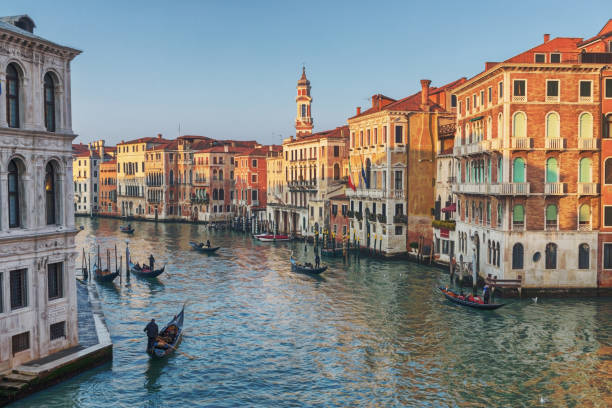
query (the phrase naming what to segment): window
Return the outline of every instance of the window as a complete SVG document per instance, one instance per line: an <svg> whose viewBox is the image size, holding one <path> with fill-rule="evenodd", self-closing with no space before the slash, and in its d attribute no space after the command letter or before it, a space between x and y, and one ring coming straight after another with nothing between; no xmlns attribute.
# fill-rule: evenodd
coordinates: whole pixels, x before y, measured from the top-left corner
<svg viewBox="0 0 612 408"><path fill-rule="evenodd" d="M547 80L546 83L546 100L549 101L558 101L559 97L559 80Z"/></svg>
<svg viewBox="0 0 612 408"><path fill-rule="evenodd" d="M258 163L257 159L253 159L252 162L252 166L253 168L257 168L257 163L258 165L257 161Z"/></svg>
<svg viewBox="0 0 612 408"><path fill-rule="evenodd" d="M545 268L548 269L556 269L557 267L557 245L554 243L549 243L546 245L545 256Z"/></svg>
<svg viewBox="0 0 612 408"><path fill-rule="evenodd" d="M612 138L612 113L610 113L604 118L604 122L603 137L606 138Z"/></svg>
<svg viewBox="0 0 612 408"><path fill-rule="evenodd" d="M451 107L457 107L457 99L456 95L451 95Z"/></svg>
<svg viewBox="0 0 612 408"><path fill-rule="evenodd" d="M386 143L387 141L387 126L385 126L387 125L383 126L383 143Z"/></svg>
<svg viewBox="0 0 612 408"><path fill-rule="evenodd" d="M484 90L481 90L480 93L480 105L483 106L484 106L485 102L485 94Z"/></svg>
<svg viewBox="0 0 612 408"><path fill-rule="evenodd" d="M11 310L27 307L27 282L26 277L27 269L21 269L19 270L10 271L10 282Z"/></svg>
<svg viewBox="0 0 612 408"><path fill-rule="evenodd" d="M590 158L582 158L579 162L579 179L578 181L582 183L590 183L591 181L591 176L592 162Z"/></svg>
<svg viewBox="0 0 612 408"><path fill-rule="evenodd" d="M65 328L65 321L60 322L56 323L50 325L50 340L61 339L59 338L64 338L66 337Z"/></svg>
<svg viewBox="0 0 612 408"><path fill-rule="evenodd" d="M513 245L512 260L512 269L523 269L524 251L523 247L521 243L517 243Z"/></svg>
<svg viewBox="0 0 612 408"><path fill-rule="evenodd" d="M612 206L604 206L604 226L608 227L612 227Z"/></svg>
<svg viewBox="0 0 612 408"><path fill-rule="evenodd" d="M21 226L20 209L20 177L18 164L15 160L11 160L8 167L8 184L9 224L9 228L17 228Z"/></svg>
<svg viewBox="0 0 612 408"><path fill-rule="evenodd" d="M14 355L22 351L30 349L29 332L22 333L12 336L12 354Z"/></svg>
<svg viewBox="0 0 612 408"><path fill-rule="evenodd" d="M546 229L549 230L553 230L557 229L557 206L553 204L546 206Z"/></svg>
<svg viewBox="0 0 612 408"><path fill-rule="evenodd" d="M403 182L402 171L395 171L395 181L394 186L395 190L403 190Z"/></svg>
<svg viewBox="0 0 612 408"><path fill-rule="evenodd" d="M523 112L516 112L513 118L513 137L518 138L523 138L527 136L526 131L526 114Z"/></svg>
<svg viewBox="0 0 612 408"><path fill-rule="evenodd" d="M579 207L579 230L590 230L591 222L591 212L590 205L586 204L584 204Z"/></svg>
<svg viewBox="0 0 612 408"><path fill-rule="evenodd" d="M516 97L525 97L526 95L526 81L524 80L514 80L513 85L513 96Z"/></svg>
<svg viewBox="0 0 612 408"><path fill-rule="evenodd" d="M502 162L502 158L501 155L498 159L497 168L497 182L500 183L502 182L503 171Z"/></svg>
<svg viewBox="0 0 612 408"><path fill-rule="evenodd" d="M301 117L303 117L303 118L307 116L307 108L306 104L301 104Z"/></svg>
<svg viewBox="0 0 612 408"><path fill-rule="evenodd" d="M561 54L559 53L551 53L550 56L550 63L560 63L561 61Z"/></svg>
<svg viewBox="0 0 612 408"><path fill-rule="evenodd" d="M340 178L340 168L338 163L335 163L333 167L333 176L334 180L339 180Z"/></svg>
<svg viewBox="0 0 612 408"><path fill-rule="evenodd" d="M612 243L604 243L603 246L603 268L606 269L612 269Z"/></svg>
<svg viewBox="0 0 612 408"><path fill-rule="evenodd" d="M403 126L395 126L395 143L403 143Z"/></svg>
<svg viewBox="0 0 612 408"><path fill-rule="evenodd" d="M51 132L55 132L55 85L50 73L46 73L44 77L44 112L45 124L47 131Z"/></svg>
<svg viewBox="0 0 612 408"><path fill-rule="evenodd" d="M63 297L63 263L54 263L52 264L48 264L48 299L50 300Z"/></svg>
<svg viewBox="0 0 612 408"><path fill-rule="evenodd" d="M333 156L335 157L339 157L339 146L334 146L333 149Z"/></svg>
<svg viewBox="0 0 612 408"><path fill-rule="evenodd" d="M258 200L258 190L252 190L252 200L254 201Z"/></svg>
<svg viewBox="0 0 612 408"><path fill-rule="evenodd" d="M499 93L499 98L500 100L503 96L503 82L499 82L499 90L498 95Z"/></svg>
<svg viewBox="0 0 612 408"><path fill-rule="evenodd" d="M396 204L395 207L395 214L396 216L401 215L403 215L403 204Z"/></svg>
<svg viewBox="0 0 612 408"><path fill-rule="evenodd" d="M589 269L590 265L589 255L590 249L589 245L585 243L583 243L578 246L578 269Z"/></svg>
<svg viewBox="0 0 612 408"><path fill-rule="evenodd" d="M535 56L535 63L545 63L546 61L546 54L536 53Z"/></svg>
<svg viewBox="0 0 612 408"><path fill-rule="evenodd" d="M551 157L547 159L546 164L546 183L557 183L559 180L559 174L558 163L556 158Z"/></svg>
<svg viewBox="0 0 612 408"><path fill-rule="evenodd" d="M591 81L580 81L579 88L579 93L580 99L590 99L592 96L592 92L591 88L592 84Z"/></svg>
<svg viewBox="0 0 612 408"><path fill-rule="evenodd" d="M367 129L366 132L366 145L371 145L371 133L370 129Z"/></svg>
<svg viewBox="0 0 612 408"><path fill-rule="evenodd" d="M606 78L605 81L605 98L612 98L612 78Z"/></svg>
<svg viewBox="0 0 612 408"><path fill-rule="evenodd" d="M513 209L513 228L516 228L520 229L524 227L524 206L522 205L515 205Z"/></svg>
<svg viewBox="0 0 612 408"><path fill-rule="evenodd" d="M12 63L8 65L6 75L6 93L7 115L8 126L12 128L18 128L20 125L19 115L20 116L19 108L20 78L15 64Z"/></svg>
<svg viewBox="0 0 612 408"><path fill-rule="evenodd" d="M511 180L515 183L524 183L525 181L525 160L519 157L514 160L513 165L513 180Z"/></svg>
<svg viewBox="0 0 612 408"><path fill-rule="evenodd" d="M403 227L401 226L395 226L395 235L403 235Z"/></svg>
<svg viewBox="0 0 612 408"><path fill-rule="evenodd" d="M470 99L468 98L465 99L466 105L466 112L469 112L470 110Z"/></svg>
<svg viewBox="0 0 612 408"><path fill-rule="evenodd" d="M550 112L546 117L546 138L560 138L560 119L558 113L554 112Z"/></svg>
<svg viewBox="0 0 612 408"><path fill-rule="evenodd" d="M499 227L503 226L502 225L503 209L502 204L498 203L497 208L497 222L496 226Z"/></svg>
<svg viewBox="0 0 612 408"><path fill-rule="evenodd" d="M605 171L604 179L604 183L607 184L612 184L612 157L607 157L604 163L604 173Z"/></svg>
<svg viewBox="0 0 612 408"><path fill-rule="evenodd" d="M593 138L593 118L591 114L587 112L580 114L579 121L579 138L585 138L589 139Z"/></svg>

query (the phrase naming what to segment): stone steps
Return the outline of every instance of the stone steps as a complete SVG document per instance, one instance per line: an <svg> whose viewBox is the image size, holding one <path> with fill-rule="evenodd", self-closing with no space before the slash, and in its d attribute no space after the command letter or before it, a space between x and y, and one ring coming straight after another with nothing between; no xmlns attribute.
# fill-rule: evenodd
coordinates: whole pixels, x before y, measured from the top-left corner
<svg viewBox="0 0 612 408"><path fill-rule="evenodd" d="M5 381L24 382L28 383L34 380L38 376L34 375L14 372L8 374L4 376L2 380Z"/></svg>
<svg viewBox="0 0 612 408"><path fill-rule="evenodd" d="M21 390L27 387L31 382L38 377L35 375L26 374L14 372L10 372L0 377L0 390L4 390L17 391Z"/></svg>
<svg viewBox="0 0 612 408"><path fill-rule="evenodd" d="M28 382L22 382L6 381L2 380L4 381L0 381L0 389L2 389L16 391L20 390L28 386Z"/></svg>

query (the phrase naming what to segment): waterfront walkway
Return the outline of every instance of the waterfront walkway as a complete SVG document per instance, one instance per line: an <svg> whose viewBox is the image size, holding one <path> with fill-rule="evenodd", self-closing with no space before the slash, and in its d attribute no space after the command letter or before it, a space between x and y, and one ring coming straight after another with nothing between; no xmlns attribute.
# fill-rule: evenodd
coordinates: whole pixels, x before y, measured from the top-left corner
<svg viewBox="0 0 612 408"><path fill-rule="evenodd" d="M45 388L73 375L112 359L112 345L109 332L105 322L96 287L77 281L77 304L79 344L75 346L36 360L31 361L15 368L11 372L0 377L0 407L32 393Z"/></svg>

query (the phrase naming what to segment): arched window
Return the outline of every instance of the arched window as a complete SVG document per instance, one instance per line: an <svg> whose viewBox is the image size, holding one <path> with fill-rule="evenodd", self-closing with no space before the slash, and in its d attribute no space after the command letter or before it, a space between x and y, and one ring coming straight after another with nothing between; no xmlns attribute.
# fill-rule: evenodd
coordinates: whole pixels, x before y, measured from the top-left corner
<svg viewBox="0 0 612 408"><path fill-rule="evenodd" d="M488 140L492 138L492 119L493 118L489 117L487 119L486 139Z"/></svg>
<svg viewBox="0 0 612 408"><path fill-rule="evenodd" d="M20 126L19 115L20 117L19 96L20 79L16 65L12 63L8 65L6 75L6 93L7 115L8 126L12 128L17 128Z"/></svg>
<svg viewBox="0 0 612 408"><path fill-rule="evenodd" d="M492 241L488 240L488 244L487 259L487 263L491 264L492 255L492 251L491 242Z"/></svg>
<svg viewBox="0 0 612 408"><path fill-rule="evenodd" d="M333 174L334 180L339 180L340 178L340 168L338 163L335 163L333 169Z"/></svg>
<svg viewBox="0 0 612 408"><path fill-rule="evenodd" d="M172 185L174 184L174 175L173 170L170 170L169 175L169 184Z"/></svg>
<svg viewBox="0 0 612 408"><path fill-rule="evenodd" d="M498 116L497 129L497 137L499 138L503 138L503 114L501 113L500 112Z"/></svg>
<svg viewBox="0 0 612 408"><path fill-rule="evenodd" d="M523 246L521 243L517 243L513 246L512 257L512 269L523 269L524 251Z"/></svg>
<svg viewBox="0 0 612 408"><path fill-rule="evenodd" d="M500 260L501 256L500 249L500 245L498 241L496 244L496 266L499 267L500 265Z"/></svg>
<svg viewBox="0 0 612 408"><path fill-rule="evenodd" d="M20 198L21 190L20 170L16 160L11 160L8 167L8 192L9 228L17 228L21 226L21 217L20 210L21 202Z"/></svg>
<svg viewBox="0 0 612 408"><path fill-rule="evenodd" d="M592 166L592 162L590 158L582 158L579 163L579 182L584 183L590 183L591 181Z"/></svg>
<svg viewBox="0 0 612 408"><path fill-rule="evenodd" d="M219 170L218 177L219 180L223 180L223 171L221 170Z"/></svg>
<svg viewBox="0 0 612 408"><path fill-rule="evenodd" d="M519 204L520 205L515 205L513 208L513 215L512 213L513 221L513 228L523 229L524 225L524 206Z"/></svg>
<svg viewBox="0 0 612 408"><path fill-rule="evenodd" d="M593 118L591 114L587 112L580 114L579 123L579 138L593 138Z"/></svg>
<svg viewBox="0 0 612 408"><path fill-rule="evenodd" d="M56 188L55 173L52 163L47 163L45 171L45 186L46 208L46 225L52 225L57 224L56 215Z"/></svg>
<svg viewBox="0 0 612 408"><path fill-rule="evenodd" d="M604 126L603 137L608 138L612 138L612 113L605 115L604 122Z"/></svg>
<svg viewBox="0 0 612 408"><path fill-rule="evenodd" d="M212 199L214 200L218 200L218 190L216 189L213 190Z"/></svg>
<svg viewBox="0 0 612 408"><path fill-rule="evenodd" d="M502 156L499 156L498 160L497 169L497 179L498 183L501 183L502 181L503 172L502 161Z"/></svg>
<svg viewBox="0 0 612 408"><path fill-rule="evenodd" d="M557 206L553 204L551 204L546 207L546 229L549 230L553 230L557 229L557 212L558 214Z"/></svg>
<svg viewBox="0 0 612 408"><path fill-rule="evenodd" d="M513 182L516 183L524 183L525 181L525 160L519 157L514 160L513 165Z"/></svg>
<svg viewBox="0 0 612 408"><path fill-rule="evenodd" d="M526 129L526 114L522 112L516 112L513 118L513 137L518 138L523 138L527 136Z"/></svg>
<svg viewBox="0 0 612 408"><path fill-rule="evenodd" d="M546 164L546 183L557 183L559 180L559 172L557 159L553 157L551 157L547 159Z"/></svg>
<svg viewBox="0 0 612 408"><path fill-rule="evenodd" d="M607 184L612 184L612 157L607 157L604 163L604 183Z"/></svg>
<svg viewBox="0 0 612 408"><path fill-rule="evenodd" d="M224 189L222 188L220 189L219 190L218 194L219 196L219 200L224 200Z"/></svg>
<svg viewBox="0 0 612 408"><path fill-rule="evenodd" d="M552 112L547 115L546 120L546 138L560 138L560 119L558 113Z"/></svg>
<svg viewBox="0 0 612 408"><path fill-rule="evenodd" d="M579 207L579 230L587 231L591 229L591 209L589 204L584 204Z"/></svg>
<svg viewBox="0 0 612 408"><path fill-rule="evenodd" d="M546 245L545 256L545 268L548 269L556 269L557 267L557 245L554 243L549 243Z"/></svg>
<svg viewBox="0 0 612 408"><path fill-rule="evenodd" d="M590 249L589 245L585 243L583 243L578 246L578 269L589 269L590 265L590 261L589 257Z"/></svg>
<svg viewBox="0 0 612 408"><path fill-rule="evenodd" d="M55 84L53 79L50 73L46 73L44 77L44 112L45 124L47 131L51 132L55 132L56 125L55 114Z"/></svg>

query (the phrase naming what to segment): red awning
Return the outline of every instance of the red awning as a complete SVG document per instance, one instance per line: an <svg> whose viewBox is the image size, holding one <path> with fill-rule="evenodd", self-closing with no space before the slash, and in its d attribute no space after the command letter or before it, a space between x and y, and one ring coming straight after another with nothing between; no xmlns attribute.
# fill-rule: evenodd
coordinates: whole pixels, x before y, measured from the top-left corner
<svg viewBox="0 0 612 408"><path fill-rule="evenodd" d="M448 206L441 209L442 212L452 212L456 211L456 203L453 203Z"/></svg>

